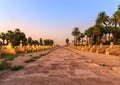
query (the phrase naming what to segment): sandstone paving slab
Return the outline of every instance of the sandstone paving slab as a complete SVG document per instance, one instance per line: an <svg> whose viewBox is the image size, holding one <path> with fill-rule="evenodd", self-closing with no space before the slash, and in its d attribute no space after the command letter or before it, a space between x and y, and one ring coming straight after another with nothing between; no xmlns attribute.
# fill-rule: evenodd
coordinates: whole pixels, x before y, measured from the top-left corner
<svg viewBox="0 0 120 85"><path fill-rule="evenodd" d="M111 55L99 54L91 52L86 51L82 51L74 49L71 49L69 48L67 49L78 54L81 56L88 58L86 59L91 59L92 61L93 62L99 64L103 63L104 64L107 66L120 66L120 62L118 61L120 61L120 57L118 56Z"/></svg>
<svg viewBox="0 0 120 85"><path fill-rule="evenodd" d="M100 66L100 65L93 62L88 58L85 58L85 56L82 56L64 48L60 48L58 49L57 49L51 53L43 57L32 63L28 64L21 70L16 72L0 82L0 85L120 85L120 75L111 70L107 67L103 66Z"/></svg>
<svg viewBox="0 0 120 85"><path fill-rule="evenodd" d="M120 67L113 67L112 70L119 74L120 74Z"/></svg>

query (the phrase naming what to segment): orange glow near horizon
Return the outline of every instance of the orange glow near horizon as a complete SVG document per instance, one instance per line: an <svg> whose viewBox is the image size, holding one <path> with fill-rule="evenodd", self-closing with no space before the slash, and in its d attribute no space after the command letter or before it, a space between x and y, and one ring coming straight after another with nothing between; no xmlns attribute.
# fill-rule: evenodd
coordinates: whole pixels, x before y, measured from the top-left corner
<svg viewBox="0 0 120 85"><path fill-rule="evenodd" d="M66 30L66 33L64 30L60 30L60 28L58 27L59 29L53 29L57 27L58 26L50 26L48 23L47 25L43 24L37 25L34 23L31 24L31 22L29 22L22 20L14 19L10 19L2 22L0 22L1 23L0 26L0 32L8 32L6 31L10 30L14 31L17 27L18 28L23 32L25 33L27 37L31 36L33 39L33 40L37 39L35 40L39 40L39 38L48 39L46 38L51 39L52 39L56 42L54 43L57 44L64 45L65 43L65 39L67 38L72 39L71 32L70 32ZM72 27L71 30L72 32Z"/></svg>

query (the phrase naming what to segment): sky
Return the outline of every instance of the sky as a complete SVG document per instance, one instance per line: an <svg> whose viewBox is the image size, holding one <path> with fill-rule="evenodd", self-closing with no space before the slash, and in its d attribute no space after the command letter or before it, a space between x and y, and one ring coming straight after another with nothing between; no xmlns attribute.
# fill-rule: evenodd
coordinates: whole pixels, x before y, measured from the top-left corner
<svg viewBox="0 0 120 85"><path fill-rule="evenodd" d="M120 4L120 0L0 0L0 32L7 32L7 30L14 30L17 28L18 28L25 33L27 37L31 36L34 40L35 39L39 40L39 38L44 38L42 39L49 38L54 40L56 44L64 45L65 43L65 39L68 38L72 41L73 37L71 34L72 31L74 27L79 27L80 31L82 32L95 24L95 20L99 12L105 11L109 16L113 16L111 15L117 10L117 6Z"/></svg>

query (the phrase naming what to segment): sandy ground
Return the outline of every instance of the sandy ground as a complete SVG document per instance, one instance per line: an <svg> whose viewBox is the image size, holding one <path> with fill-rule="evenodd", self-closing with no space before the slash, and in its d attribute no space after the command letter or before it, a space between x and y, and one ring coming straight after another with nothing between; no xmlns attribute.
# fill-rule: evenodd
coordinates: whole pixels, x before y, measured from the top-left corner
<svg viewBox="0 0 120 85"><path fill-rule="evenodd" d="M80 51L77 51L73 49L71 49L60 47L62 48L59 48L47 55L43 57L32 63L25 65L25 67L19 71L13 73L4 79L0 82L0 85L120 85L120 74L119 74L109 68L114 67L116 67L116 64L119 68L119 65L118 60L120 59L112 56L107 56L110 58L112 58L109 60L105 60L108 59L106 56L98 54ZM101 62L105 64L104 66L99 64ZM99 59L103 59L104 60L99 60ZM112 62L112 64L108 64ZM114 64L115 61L117 63ZM110 61L110 60L112 59L112 61ZM100 58L103 57L105 58ZM93 55L93 59L92 57ZM95 58L97 59L94 59Z"/></svg>

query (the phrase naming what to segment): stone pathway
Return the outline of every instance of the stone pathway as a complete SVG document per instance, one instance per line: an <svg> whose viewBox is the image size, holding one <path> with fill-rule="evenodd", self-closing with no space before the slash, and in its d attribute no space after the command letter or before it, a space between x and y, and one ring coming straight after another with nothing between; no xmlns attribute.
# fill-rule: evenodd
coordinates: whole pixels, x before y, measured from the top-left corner
<svg viewBox="0 0 120 85"><path fill-rule="evenodd" d="M3 80L0 83L0 85L120 85L120 75L111 70L107 67L103 66L98 66L100 65L91 62L91 60L90 60L84 56L81 56L77 54L76 53L61 47L57 49L51 53L41 58L35 62L27 65L21 70L11 75L7 78Z"/></svg>

